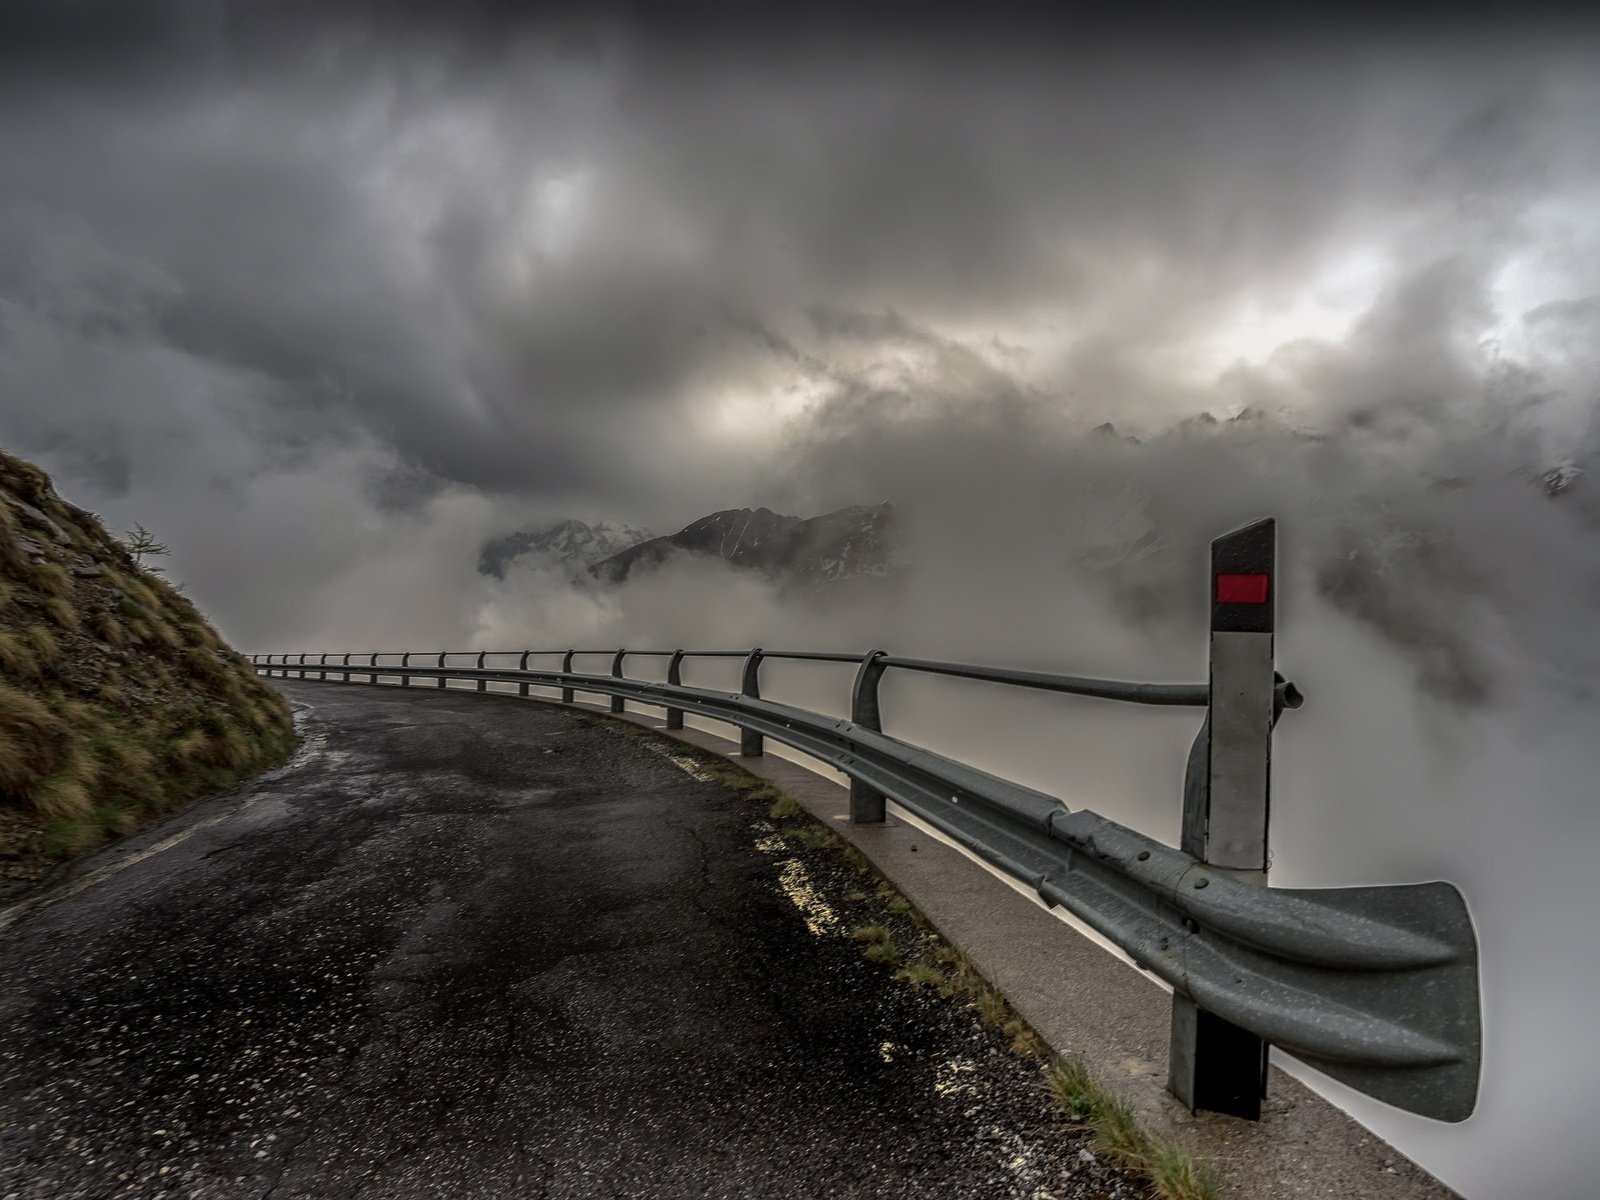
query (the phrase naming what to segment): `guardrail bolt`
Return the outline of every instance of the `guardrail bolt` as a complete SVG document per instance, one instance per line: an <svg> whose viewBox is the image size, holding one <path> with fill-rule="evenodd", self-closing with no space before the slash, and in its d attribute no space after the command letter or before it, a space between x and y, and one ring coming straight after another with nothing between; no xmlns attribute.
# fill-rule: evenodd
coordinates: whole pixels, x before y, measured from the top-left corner
<svg viewBox="0 0 1600 1200"><path fill-rule="evenodd" d="M741 695L748 699L759 699L759 667L764 653L761 648L752 649L744 661L741 683ZM740 755L748 757L762 756L764 752L764 737L761 733L741 726L740 747Z"/></svg>
<svg viewBox="0 0 1600 1200"><path fill-rule="evenodd" d="M1213 540L1211 570L1210 697L1206 718L1190 753L1185 777L1181 849L1193 858L1244 881L1265 885L1267 870L1271 730L1276 716L1277 678L1274 670L1275 522L1269 517ZM1193 1113L1202 1109L1258 1121L1267 1081L1267 1046L1259 1037L1198 1007L1188 996L1173 993L1168 1087ZM1192 883L1195 891L1207 885L1203 876Z"/></svg>
<svg viewBox="0 0 1600 1200"><path fill-rule="evenodd" d="M852 687L851 714L852 723L875 732L882 732L882 721L879 700L879 683L886 669L884 650L871 650L863 657ZM857 824L882 824L886 818L886 796L860 780L852 777L850 785L850 822Z"/></svg>

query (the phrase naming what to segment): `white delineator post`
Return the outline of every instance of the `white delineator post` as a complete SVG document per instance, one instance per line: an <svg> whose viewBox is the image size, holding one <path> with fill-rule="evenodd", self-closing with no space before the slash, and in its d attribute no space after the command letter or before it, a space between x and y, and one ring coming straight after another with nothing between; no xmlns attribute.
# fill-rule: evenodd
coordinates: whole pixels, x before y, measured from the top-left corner
<svg viewBox="0 0 1600 1200"><path fill-rule="evenodd" d="M1267 882L1271 735L1274 717L1275 520L1263 519L1212 541L1211 577L1210 692L1208 716L1191 755L1185 789L1182 849L1211 868L1263 886ZM1258 1037L1198 1007L1185 995L1174 993L1168 1087L1192 1112L1202 1109L1257 1120L1266 1085L1267 1047Z"/></svg>

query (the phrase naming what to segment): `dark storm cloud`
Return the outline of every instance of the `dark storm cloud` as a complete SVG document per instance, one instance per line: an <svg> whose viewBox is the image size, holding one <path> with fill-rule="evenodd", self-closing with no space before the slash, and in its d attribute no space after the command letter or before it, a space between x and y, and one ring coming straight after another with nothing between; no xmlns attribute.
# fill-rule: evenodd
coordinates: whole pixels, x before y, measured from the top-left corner
<svg viewBox="0 0 1600 1200"><path fill-rule="evenodd" d="M1175 13L981 15L800 6L775 14L731 6L539 9L490 4L174 4L14 5L0 19L0 294L19 400L5 432L22 449L48 450L111 496L216 457L206 488L365 447L363 500L408 509L461 487L538 508L609 508L642 524L671 524L712 508L823 490L772 468L780 426L761 399L790 395L886 417L924 394L976 405L1024 394L1066 415L1108 406L1135 425L1217 405L1170 369L1233 305L1277 303L1353 244L1401 245L1410 299L1364 318L1365 358L1302 348L1292 387L1262 366L1228 377L1242 404L1307 392L1327 414L1401 409L1441 393L1485 303L1447 330L1422 304L1483 295L1535 197L1594 166L1574 141L1588 104L1579 29L1525 10L1518 39L1488 38L1480 18L1368 29L1311 9L1207 22L1208 36ZM907 354L921 363L911 383L892 379ZM1530 321L1551 342L1572 322Z"/></svg>

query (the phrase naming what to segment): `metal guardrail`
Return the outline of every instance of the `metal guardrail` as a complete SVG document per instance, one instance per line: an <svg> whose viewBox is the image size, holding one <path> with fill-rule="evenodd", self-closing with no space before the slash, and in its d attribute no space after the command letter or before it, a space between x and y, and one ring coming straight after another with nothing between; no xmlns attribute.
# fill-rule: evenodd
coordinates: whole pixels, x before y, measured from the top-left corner
<svg viewBox="0 0 1600 1200"><path fill-rule="evenodd" d="M1213 542L1211 668L1208 684L1129 683L892 656L878 649L859 654L803 651L590 649L253 656L259 672L271 676L435 682L510 683L525 697L532 687L556 688L568 704L578 692L608 696L612 713L631 702L665 709L668 729L680 729L686 713L737 726L743 755L760 755L769 737L843 772L851 781L851 821L882 822L888 798L1093 928L1174 989L1169 1087L1190 1107L1257 1119L1266 1083L1266 1045L1275 1045L1364 1093L1410 1111L1446 1121L1462 1121L1475 1107L1482 1054L1476 936L1458 889L1444 882L1326 889L1267 888L1270 734L1283 710L1301 706L1300 693L1273 668L1275 526L1265 519ZM1202 706L1208 710L1185 771L1182 845L1175 849L1099 815L885 734L878 698L880 680L891 668L1140 704ZM765 659L854 664L851 719L839 719L760 697L759 668ZM732 693L683 684L682 663L691 658L743 659L740 691ZM665 683L626 677L622 671L629 656L668 658ZM574 657L609 655L609 674L574 670ZM558 656L560 668L530 666L530 659Z"/></svg>

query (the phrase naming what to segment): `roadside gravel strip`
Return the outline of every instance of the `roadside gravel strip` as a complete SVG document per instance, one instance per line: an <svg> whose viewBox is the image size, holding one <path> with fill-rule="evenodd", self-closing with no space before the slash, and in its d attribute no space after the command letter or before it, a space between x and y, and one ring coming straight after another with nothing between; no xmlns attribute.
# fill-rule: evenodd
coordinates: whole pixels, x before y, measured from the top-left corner
<svg viewBox="0 0 1600 1200"><path fill-rule="evenodd" d="M306 748L292 764L99 855L54 890L0 916L0 1049L0 1198L587 1197L1137 1197L1140 1185L1102 1164L1054 1111L1037 1067L1014 1056L956 1000L900 983L851 939L853 871L831 851L804 852L782 837L765 810L618 723L513 698L277 682L306 714Z"/></svg>

